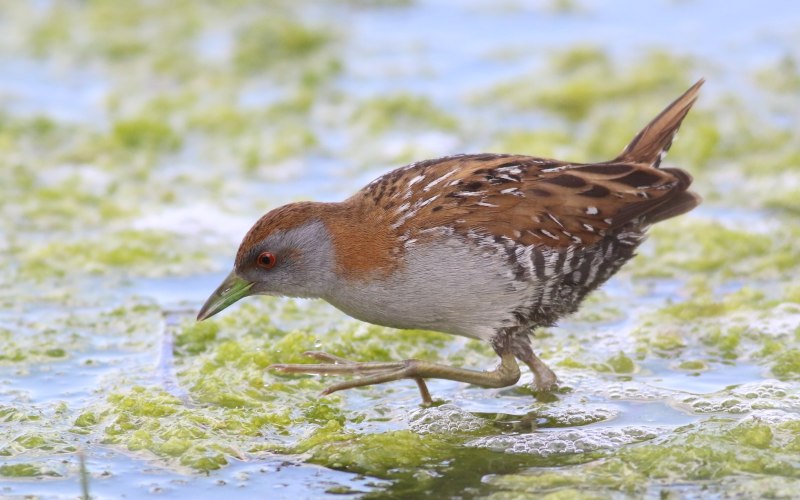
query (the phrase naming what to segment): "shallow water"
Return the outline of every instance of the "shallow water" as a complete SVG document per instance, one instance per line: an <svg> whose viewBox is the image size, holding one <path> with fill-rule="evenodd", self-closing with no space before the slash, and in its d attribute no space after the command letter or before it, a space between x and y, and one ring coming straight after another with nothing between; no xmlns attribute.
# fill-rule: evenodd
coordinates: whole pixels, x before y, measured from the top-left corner
<svg viewBox="0 0 800 500"><path fill-rule="evenodd" d="M489 497L792 496L799 486L800 418L800 241L799 206L800 12L787 2L643 2L389 1L206 3L202 2L0 3L0 360L0 496L79 497L81 452L84 456L93 498L269 495L274 498L367 497ZM297 199L339 200L381 173L409 161L459 152L504 151L597 161L616 154L644 122L701 75L709 79L667 160L692 171L705 202L696 212L658 226L635 260L560 326L536 333L535 345L562 380L561 389L552 395L532 395L527 370L516 388L484 389L436 379L428 384L438 405L422 409L415 384L405 381L318 398L332 378L279 376L264 370L272 362L304 362L301 352L317 348L360 361L423 358L484 370L497 362L488 345L429 332L401 332L364 325L317 301L253 298L198 326L193 320L198 306L227 274L240 237L264 210Z"/></svg>

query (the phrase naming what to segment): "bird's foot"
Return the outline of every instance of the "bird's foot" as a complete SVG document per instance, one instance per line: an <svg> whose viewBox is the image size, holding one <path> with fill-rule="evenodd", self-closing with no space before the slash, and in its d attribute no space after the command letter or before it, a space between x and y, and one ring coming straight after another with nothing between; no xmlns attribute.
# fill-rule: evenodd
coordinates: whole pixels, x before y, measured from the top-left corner
<svg viewBox="0 0 800 500"><path fill-rule="evenodd" d="M307 351L305 355L322 362L318 364L278 364L270 366L269 369L285 373L362 375L354 379L334 384L324 390L321 395L327 395L341 390L378 384L403 379L412 379L417 383L424 405L431 405L433 401L424 379L429 378L439 378L469 383L487 387L505 387L516 383L520 375L519 369L512 354L501 356L501 363L495 370L487 372L470 370L413 359L396 362L356 362L319 351Z"/></svg>
<svg viewBox="0 0 800 500"><path fill-rule="evenodd" d="M534 373L534 380L532 384L532 389L536 392L552 392L558 389L559 385L559 381L554 372L547 367L547 371L540 373Z"/></svg>
<svg viewBox="0 0 800 500"><path fill-rule="evenodd" d="M531 387L536 392L550 392L555 391L558 387L559 381L555 373L540 359L531 352L524 360L533 373L534 379Z"/></svg>

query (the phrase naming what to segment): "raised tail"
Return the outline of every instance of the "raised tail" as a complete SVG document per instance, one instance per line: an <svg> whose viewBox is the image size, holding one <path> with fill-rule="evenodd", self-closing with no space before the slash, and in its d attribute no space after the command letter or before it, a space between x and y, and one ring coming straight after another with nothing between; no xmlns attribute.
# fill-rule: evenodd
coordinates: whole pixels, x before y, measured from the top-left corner
<svg viewBox="0 0 800 500"><path fill-rule="evenodd" d="M705 81L701 78L681 96L673 102L640 131L617 158L611 162L637 163L646 164L657 169L670 147L682 121L688 113L697 98L699 90Z"/></svg>

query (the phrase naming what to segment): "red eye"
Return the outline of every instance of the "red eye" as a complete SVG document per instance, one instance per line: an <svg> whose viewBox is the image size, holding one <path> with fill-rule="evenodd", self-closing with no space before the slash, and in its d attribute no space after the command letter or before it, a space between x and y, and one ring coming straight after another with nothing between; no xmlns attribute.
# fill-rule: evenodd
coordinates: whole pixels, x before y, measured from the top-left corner
<svg viewBox="0 0 800 500"><path fill-rule="evenodd" d="M275 266L277 260L275 255L269 252L262 252L257 259L257 265L264 269L270 269Z"/></svg>

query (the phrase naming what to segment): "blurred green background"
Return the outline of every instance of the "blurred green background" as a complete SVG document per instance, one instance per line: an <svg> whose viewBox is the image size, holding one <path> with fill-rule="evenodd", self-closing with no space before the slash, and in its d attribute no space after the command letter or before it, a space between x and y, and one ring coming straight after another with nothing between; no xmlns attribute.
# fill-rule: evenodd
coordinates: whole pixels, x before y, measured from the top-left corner
<svg viewBox="0 0 800 500"><path fill-rule="evenodd" d="M85 454L90 490L97 497L168 495L306 498L330 496L550 498L752 496L792 497L800 487L800 285L800 10L791 2L516 0L252 0L0 1L0 494L74 498L80 494L79 452ZM326 380L271 375L263 369L273 362L302 362L301 352L314 347L361 361L420 357L484 369L496 362L489 346L430 332L401 332L358 323L320 302L253 298L209 322L194 324L194 311L229 270L240 237L264 211L291 200L340 200L376 176L411 161L464 152L507 152L582 161L614 157L645 123L700 76L708 80L666 161L692 172L705 203L691 214L658 226L635 259L575 316L536 336L536 346L564 383L554 396L534 398L522 382L514 389L487 390L441 380L430 383L442 406L422 410L414 383L398 382L318 399Z"/></svg>

